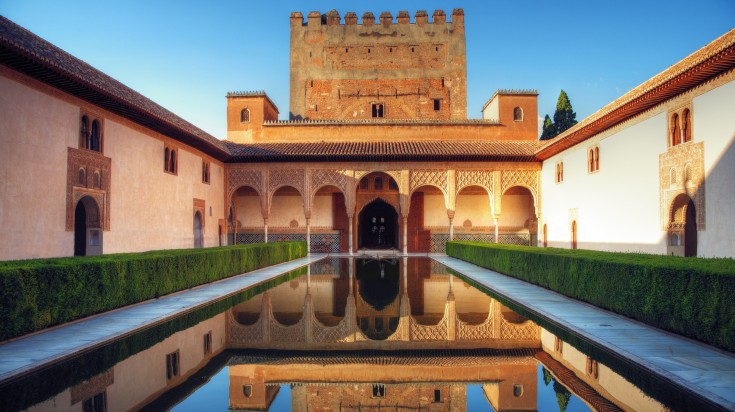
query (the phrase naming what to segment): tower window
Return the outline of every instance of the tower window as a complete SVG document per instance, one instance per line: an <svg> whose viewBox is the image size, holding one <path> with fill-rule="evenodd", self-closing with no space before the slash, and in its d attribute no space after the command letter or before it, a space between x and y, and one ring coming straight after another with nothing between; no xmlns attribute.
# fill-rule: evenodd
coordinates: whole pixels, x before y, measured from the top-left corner
<svg viewBox="0 0 735 412"><path fill-rule="evenodd" d="M599 147L596 146L589 149L588 154L588 172L591 173L599 171Z"/></svg>
<svg viewBox="0 0 735 412"><path fill-rule="evenodd" d="M240 118L241 123L246 123L250 121L250 113L248 109L246 108L241 111L241 120Z"/></svg>
<svg viewBox="0 0 735 412"><path fill-rule="evenodd" d="M180 371L179 369L180 367L179 352L178 350L174 352L166 355L166 368L167 380L170 380L179 375Z"/></svg>
<svg viewBox="0 0 735 412"><path fill-rule="evenodd" d="M373 384L372 387L372 393L374 398L381 398L385 397L385 385L379 384Z"/></svg>
<svg viewBox="0 0 735 412"><path fill-rule="evenodd" d="M384 105L380 103L373 103L371 112L373 118L383 118L384 116Z"/></svg>
<svg viewBox="0 0 735 412"><path fill-rule="evenodd" d="M439 99L433 99L433 107L435 111L439 111L441 108L441 100Z"/></svg>
<svg viewBox="0 0 735 412"><path fill-rule="evenodd" d="M522 108L518 107L515 107L513 112L514 120L515 121L523 121L523 112Z"/></svg>
<svg viewBox="0 0 735 412"><path fill-rule="evenodd" d="M177 149L169 147L170 146L165 146L164 155L164 171L173 174L177 174Z"/></svg>
<svg viewBox="0 0 735 412"><path fill-rule="evenodd" d="M435 389L434 392L434 402L441 402L441 390L439 389Z"/></svg>

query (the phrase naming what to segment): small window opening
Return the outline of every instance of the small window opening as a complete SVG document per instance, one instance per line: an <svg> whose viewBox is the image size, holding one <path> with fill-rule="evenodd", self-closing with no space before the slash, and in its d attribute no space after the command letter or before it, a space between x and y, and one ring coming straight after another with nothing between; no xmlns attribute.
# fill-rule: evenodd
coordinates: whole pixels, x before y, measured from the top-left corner
<svg viewBox="0 0 735 412"><path fill-rule="evenodd" d="M369 47L368 49L368 54L372 53L371 52L371 50Z"/></svg>
<svg viewBox="0 0 735 412"><path fill-rule="evenodd" d="M175 377L179 375L179 368L180 364L179 355L179 350L174 352L166 355L166 368L167 380L170 380Z"/></svg>
<svg viewBox="0 0 735 412"><path fill-rule="evenodd" d="M389 47L389 51L391 54L393 50L392 46L390 49Z"/></svg>
<svg viewBox="0 0 735 412"><path fill-rule="evenodd" d="M681 144L681 138L679 122L679 117L677 113L674 113L671 119L671 145L674 146Z"/></svg>
<svg viewBox="0 0 735 412"><path fill-rule="evenodd" d="M83 412L104 412L107 410L106 397L106 391L97 394L88 399L84 400L82 406Z"/></svg>
<svg viewBox="0 0 735 412"><path fill-rule="evenodd" d="M438 46L436 46L435 49L435 51L439 52L438 51Z"/></svg>
<svg viewBox="0 0 735 412"><path fill-rule="evenodd" d="M82 186L86 186L86 173L85 169L81 168L80 167L78 174L78 184Z"/></svg>
<svg viewBox="0 0 735 412"><path fill-rule="evenodd" d="M522 108L518 107L515 107L514 110L514 121L522 121L523 119L523 112Z"/></svg>
<svg viewBox="0 0 735 412"><path fill-rule="evenodd" d="M211 353L212 349L212 333L210 330L209 332L203 335L203 351L204 355L207 355Z"/></svg>
<svg viewBox="0 0 735 412"><path fill-rule="evenodd" d="M91 136L89 145L89 149L95 151L101 151L101 145L100 128L99 121L95 119L92 123Z"/></svg>
<svg viewBox="0 0 735 412"><path fill-rule="evenodd" d="M242 385L242 388L243 394L246 398L250 398L252 395L252 385Z"/></svg>
<svg viewBox="0 0 735 412"><path fill-rule="evenodd" d="M441 390L439 389L435 389L434 392L434 402L441 402Z"/></svg>
<svg viewBox="0 0 735 412"><path fill-rule="evenodd" d="M377 103L373 103L372 106L372 117L375 118L383 118L384 116L384 108L383 104Z"/></svg>
<svg viewBox="0 0 735 412"><path fill-rule="evenodd" d="M682 116L682 126L683 142L687 142L691 141L691 130L690 117L690 113L689 109L684 109Z"/></svg>
<svg viewBox="0 0 735 412"><path fill-rule="evenodd" d="M374 186L375 190L382 190L383 188L383 179L380 177L376 177L374 181Z"/></svg>
<svg viewBox="0 0 735 412"><path fill-rule="evenodd" d="M95 171L94 175L93 176L93 187L98 189L101 188L101 175L99 171Z"/></svg>
<svg viewBox="0 0 735 412"><path fill-rule="evenodd" d="M250 121L250 114L249 109L246 108L241 111L241 123L246 123Z"/></svg>
<svg viewBox="0 0 735 412"><path fill-rule="evenodd" d="M347 48L345 48L345 53L348 53L349 51L349 49Z"/></svg>
<svg viewBox="0 0 735 412"><path fill-rule="evenodd" d="M80 133L80 137L79 148L89 149L89 121L87 116L83 116L81 120Z"/></svg>
<svg viewBox="0 0 735 412"><path fill-rule="evenodd" d="M385 397L385 385L379 384L373 384L372 387L372 391L373 397L377 398L381 398Z"/></svg>
<svg viewBox="0 0 735 412"><path fill-rule="evenodd" d="M521 397L523 394L523 385L519 384L515 384L513 387L513 393L514 397Z"/></svg>
<svg viewBox="0 0 735 412"><path fill-rule="evenodd" d="M411 49L411 52L415 52L415 48L413 46Z"/></svg>
<svg viewBox="0 0 735 412"><path fill-rule="evenodd" d="M441 100L439 99L433 99L433 107L435 111L439 111L441 108Z"/></svg>

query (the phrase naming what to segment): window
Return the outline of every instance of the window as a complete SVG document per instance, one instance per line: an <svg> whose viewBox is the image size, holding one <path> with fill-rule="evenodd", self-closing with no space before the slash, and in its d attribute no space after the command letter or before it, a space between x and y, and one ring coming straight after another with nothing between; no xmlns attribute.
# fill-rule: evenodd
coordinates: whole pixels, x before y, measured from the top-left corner
<svg viewBox="0 0 735 412"><path fill-rule="evenodd" d="M81 186L86 186L86 172L84 168L80 168L78 172L78 184Z"/></svg>
<svg viewBox="0 0 735 412"><path fill-rule="evenodd" d="M555 337L554 346L554 351L558 353L562 353L563 351L563 341L557 337Z"/></svg>
<svg viewBox="0 0 735 412"><path fill-rule="evenodd" d="M210 183L210 162L202 160L202 182L208 184Z"/></svg>
<svg viewBox="0 0 735 412"><path fill-rule="evenodd" d="M690 109L685 109L682 113L682 138L683 142L687 142L691 141L691 130L690 113Z"/></svg>
<svg viewBox="0 0 735 412"><path fill-rule="evenodd" d="M83 406L83 412L103 412L107 410L106 403L106 393L107 392L103 391L83 401L82 408Z"/></svg>
<svg viewBox="0 0 735 412"><path fill-rule="evenodd" d="M167 380L170 380L179 375L180 371L179 370L180 363L179 356L179 352L178 350L174 352L166 355L166 370Z"/></svg>
<svg viewBox="0 0 735 412"><path fill-rule="evenodd" d="M164 171L173 174L177 174L177 149L169 147L170 146L165 146L164 155Z"/></svg>
<svg viewBox="0 0 735 412"><path fill-rule="evenodd" d="M514 120L515 121L522 121L523 119L523 112L522 108L518 107L515 107L513 112Z"/></svg>
<svg viewBox="0 0 735 412"><path fill-rule="evenodd" d="M240 118L241 123L246 123L250 121L250 114L249 109L246 108L241 111Z"/></svg>
<svg viewBox="0 0 735 412"><path fill-rule="evenodd" d="M375 398L381 398L385 397L385 385L379 384L373 384L372 387L372 396Z"/></svg>
<svg viewBox="0 0 735 412"><path fill-rule="evenodd" d="M97 170L96 170L93 175L93 187L97 189L101 188L101 173Z"/></svg>
<svg viewBox="0 0 735 412"><path fill-rule="evenodd" d="M523 394L523 385L519 384L515 384L513 387L513 393L514 397L521 397Z"/></svg>
<svg viewBox="0 0 735 412"><path fill-rule="evenodd" d="M80 118L80 129L79 148L102 152L102 121L86 114Z"/></svg>
<svg viewBox="0 0 735 412"><path fill-rule="evenodd" d="M594 379L598 379L598 362L594 360L588 356L586 359L586 374Z"/></svg>
<svg viewBox="0 0 735 412"><path fill-rule="evenodd" d="M384 116L384 107L382 103L373 103L372 106L372 117L375 118L383 118Z"/></svg>
<svg viewBox="0 0 735 412"><path fill-rule="evenodd" d="M670 126L671 134L671 146L675 146L681 143L681 140L679 124L679 117L678 113L674 113L671 117L671 128Z"/></svg>
<svg viewBox="0 0 735 412"><path fill-rule="evenodd" d="M203 335L203 351L204 355L207 355L211 353L212 349L212 332L210 331Z"/></svg>
<svg viewBox="0 0 735 412"><path fill-rule="evenodd" d="M563 182L563 162L559 162L556 164L555 177L555 183L559 183Z"/></svg>
<svg viewBox="0 0 735 412"><path fill-rule="evenodd" d="M433 99L433 106L435 111L439 111L441 108L441 100L439 99Z"/></svg>
<svg viewBox="0 0 735 412"><path fill-rule="evenodd" d="M441 390L439 389L435 389L434 392L434 402L441 402Z"/></svg>
<svg viewBox="0 0 735 412"><path fill-rule="evenodd" d="M376 177L374 181L374 189L377 190L382 190L383 188L383 179L380 177Z"/></svg>
<svg viewBox="0 0 735 412"><path fill-rule="evenodd" d="M595 146L588 150L588 173L593 173L599 171L599 147Z"/></svg>

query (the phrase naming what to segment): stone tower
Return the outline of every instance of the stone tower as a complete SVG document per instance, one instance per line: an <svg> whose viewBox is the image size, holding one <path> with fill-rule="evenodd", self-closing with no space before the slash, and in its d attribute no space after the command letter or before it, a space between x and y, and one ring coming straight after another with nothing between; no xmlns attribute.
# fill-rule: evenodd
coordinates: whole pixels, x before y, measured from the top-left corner
<svg viewBox="0 0 735 412"><path fill-rule="evenodd" d="M301 12L292 13L290 19L290 119L305 119L363 120L372 119L466 119L466 54L463 9L453 9L449 23L443 10L435 10L430 23L426 11L417 11L413 24L407 11L400 11L395 22L390 12L382 12L377 22L372 12L364 13L359 25L356 13L348 12L342 22L336 9L325 14L310 12L305 23Z"/></svg>

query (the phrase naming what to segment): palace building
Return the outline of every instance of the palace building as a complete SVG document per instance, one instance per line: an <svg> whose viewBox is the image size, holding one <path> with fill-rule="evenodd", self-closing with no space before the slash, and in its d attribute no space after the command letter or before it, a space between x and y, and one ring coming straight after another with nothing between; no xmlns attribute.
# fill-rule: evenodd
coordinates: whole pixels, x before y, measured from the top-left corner
<svg viewBox="0 0 735 412"><path fill-rule="evenodd" d="M123 252L304 239L312 251L354 253L363 249L396 249L403 252L443 252L446 240L461 239L530 245L714 257L735 257L735 210L730 206L735 196L735 119L730 113L735 105L735 29L625 94L551 141L539 142L536 90L497 90L482 109L482 119L468 119L464 11L455 8L448 17L444 11L389 14L340 15L336 12L291 13L289 120L278 120L279 110L264 91L227 93L227 137L220 141L124 85L10 21L0 17L0 174L0 223L11 234L0 247L1 260Z"/></svg>

